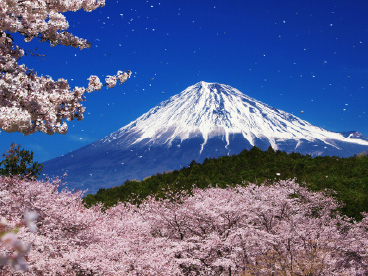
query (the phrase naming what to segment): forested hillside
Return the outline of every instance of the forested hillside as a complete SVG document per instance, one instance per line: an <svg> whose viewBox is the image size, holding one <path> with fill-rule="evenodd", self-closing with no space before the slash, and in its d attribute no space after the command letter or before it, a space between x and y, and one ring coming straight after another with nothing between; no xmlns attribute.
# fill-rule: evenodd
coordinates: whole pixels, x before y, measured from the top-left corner
<svg viewBox="0 0 368 276"><path fill-rule="evenodd" d="M86 205L91 206L99 202L103 203L108 208L120 201L124 202L128 201L138 204L149 195L155 194L157 198L164 198L168 196L168 191L175 192L187 191L191 192L193 187L204 188L210 186L224 188L228 186L243 185L250 183L260 184L295 178L298 183L306 185L308 189L315 191L322 191L326 189L337 191L335 195L332 191L328 191L344 204L341 210L344 214L357 219L362 219L361 212L368 212L368 155L362 154L348 158L332 157L328 156L311 158L311 156L294 153L289 154L279 151L275 151L270 147L266 152L255 147L250 150L245 150L238 155L221 157L217 159L207 159L201 164L192 161L189 167L179 170L155 175L141 181L127 180L123 185L109 189L100 189L95 195L89 194L83 199Z"/></svg>

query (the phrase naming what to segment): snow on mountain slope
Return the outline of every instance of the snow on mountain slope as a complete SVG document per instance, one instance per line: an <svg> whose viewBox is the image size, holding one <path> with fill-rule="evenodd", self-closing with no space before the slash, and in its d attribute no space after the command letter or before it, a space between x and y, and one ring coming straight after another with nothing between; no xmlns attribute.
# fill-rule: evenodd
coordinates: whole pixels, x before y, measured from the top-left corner
<svg viewBox="0 0 368 276"><path fill-rule="evenodd" d="M171 144L174 139L184 140L195 137L203 137L204 141L201 146L201 152L209 139L220 135L225 137L228 147L230 134L241 134L254 147L256 138L266 139L274 149L278 149L277 142L290 139L314 141L318 139L337 148L332 140L356 143L368 146L368 142L360 139L351 139L339 133L334 133L313 125L289 113L276 109L245 95L231 86L214 83L199 82L157 106L134 121L103 139L104 144L120 138L128 132L136 134L135 140L131 141L131 145L144 140L146 144Z"/></svg>
<svg viewBox="0 0 368 276"><path fill-rule="evenodd" d="M325 155L346 157L368 150L368 139L358 132L352 131L341 133L331 132L313 125L293 115L269 106L245 95L230 86L214 83L199 82L153 108L133 122L104 138L77 150L43 163L43 172L47 175L63 175L66 171L68 175L66 180L69 187L95 193L100 188L107 188L118 185L122 185L126 179L140 179L170 170L175 170L189 165L191 161L202 162L206 158L216 158L221 156L237 154L244 150L256 146L265 151L269 146L287 152L298 152L314 156Z"/></svg>

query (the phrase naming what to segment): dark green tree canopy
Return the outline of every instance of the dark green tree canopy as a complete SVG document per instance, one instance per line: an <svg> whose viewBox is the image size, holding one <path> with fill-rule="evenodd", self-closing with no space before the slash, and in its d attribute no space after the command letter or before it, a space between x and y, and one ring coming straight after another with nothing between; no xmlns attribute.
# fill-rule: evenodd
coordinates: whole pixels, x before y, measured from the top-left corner
<svg viewBox="0 0 368 276"><path fill-rule="evenodd" d="M142 181L126 181L122 186L101 190L95 195L90 194L85 197L85 203L89 206L98 203L102 203L107 207L115 205L117 201L139 203L150 194L158 198L167 198L167 191L180 193L185 191L190 193L194 187L205 188L210 186L224 188L229 186L244 185L251 183L272 183L280 180L295 179L299 184L307 186L310 190L317 191L334 190L333 196L345 205L340 209L344 214L357 219L362 219L361 212L368 212L368 155L363 154L348 158L342 158L334 156L321 156L313 158L309 155L303 155L299 153L287 153L269 148L265 152L255 146L251 149L243 151L237 155L220 157L216 159L208 158L201 164L194 161L187 167L165 174L159 174L149 177Z"/></svg>
<svg viewBox="0 0 368 276"><path fill-rule="evenodd" d="M0 175L8 176L12 177L13 176L17 176L23 179L32 179L37 178L40 176L43 166L43 165L33 161L33 151L28 151L24 149L21 150L21 146L14 143L12 143L8 151L3 154L3 159L0 164Z"/></svg>

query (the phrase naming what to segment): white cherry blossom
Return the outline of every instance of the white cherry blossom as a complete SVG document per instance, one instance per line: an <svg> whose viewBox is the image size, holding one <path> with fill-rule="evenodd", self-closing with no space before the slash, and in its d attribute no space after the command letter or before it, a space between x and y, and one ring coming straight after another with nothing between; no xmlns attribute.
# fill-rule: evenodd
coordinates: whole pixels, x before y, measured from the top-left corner
<svg viewBox="0 0 368 276"><path fill-rule="evenodd" d="M84 93L87 91L100 90L103 85L99 81L98 77L92 76L88 79L90 82L88 88L80 87L71 88L67 80L63 79L54 80L48 76L40 76L19 61L25 55L25 51L15 44L13 37L13 33L21 34L27 43L35 38L48 43L52 46L61 45L83 49L88 48L92 45L84 39L76 36L68 32L69 25L63 13L82 9L89 12L105 5L105 0L67 0L61 1L39 0L26 1L14 0L0 1L0 129L6 132L20 132L26 135L39 131L49 134L59 133L65 134L68 128L66 121L77 119L82 120L85 109L82 104L85 99ZM117 75L110 78L118 78L121 84L130 76L130 72L119 71ZM108 88L116 85L109 79Z"/></svg>

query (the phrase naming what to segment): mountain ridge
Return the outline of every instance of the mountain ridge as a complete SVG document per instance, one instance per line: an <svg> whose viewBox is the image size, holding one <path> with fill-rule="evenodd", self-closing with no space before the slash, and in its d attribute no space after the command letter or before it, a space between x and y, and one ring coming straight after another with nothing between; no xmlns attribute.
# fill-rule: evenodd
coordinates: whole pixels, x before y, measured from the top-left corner
<svg viewBox="0 0 368 276"><path fill-rule="evenodd" d="M204 139L201 149L202 150L208 138L224 134L228 145L229 141L229 134L241 134L254 146L254 138L267 138L273 148L278 149L274 139L299 139L303 138L308 140L321 139L337 139L350 142L349 138L339 133L328 131L322 128L314 126L296 116L265 104L252 98L229 86L216 83L207 83L202 81L186 89L182 92L161 103L134 121L103 139L104 142L111 142L111 139L118 139L127 131L134 131L142 135L131 144L137 143L145 139L156 139L155 143L162 143L160 136L164 135L165 142L171 143L175 138L183 140L201 135ZM174 130L170 137L170 130ZM353 143L360 143L355 139Z"/></svg>
<svg viewBox="0 0 368 276"><path fill-rule="evenodd" d="M276 150L309 154L313 156L326 155L350 156L368 149L368 140L364 136L357 132L338 133L325 130L282 110L267 105L244 94L231 86L215 83L198 82L151 109L132 122L107 136L87 146L44 163L44 174L55 175L62 174L68 170L68 184L79 189L89 189L90 193L97 190L96 184L100 187L109 187L122 184L126 179L139 179L169 170L179 169L187 165L193 160L201 162L206 158L237 154L243 150L256 146L264 150L271 146Z"/></svg>

